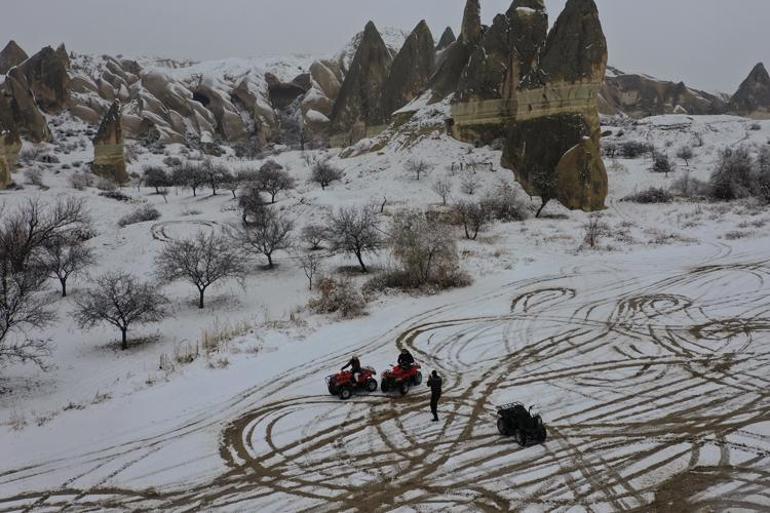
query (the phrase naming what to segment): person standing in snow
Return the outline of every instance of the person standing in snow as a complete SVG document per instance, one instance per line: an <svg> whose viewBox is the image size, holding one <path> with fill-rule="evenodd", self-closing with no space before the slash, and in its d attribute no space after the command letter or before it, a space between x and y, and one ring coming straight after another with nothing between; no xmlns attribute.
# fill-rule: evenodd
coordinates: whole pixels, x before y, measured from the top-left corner
<svg viewBox="0 0 770 513"><path fill-rule="evenodd" d="M427 382L427 386L431 388L431 395L430 406L433 417L433 422L439 421L437 413L438 402L442 393L442 388L443 380L434 369L431 374Z"/></svg>

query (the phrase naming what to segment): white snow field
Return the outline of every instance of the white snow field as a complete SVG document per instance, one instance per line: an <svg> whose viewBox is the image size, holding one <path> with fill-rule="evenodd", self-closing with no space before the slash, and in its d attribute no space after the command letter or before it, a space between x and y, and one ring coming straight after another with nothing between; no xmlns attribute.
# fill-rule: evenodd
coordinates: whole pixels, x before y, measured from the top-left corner
<svg viewBox="0 0 770 513"><path fill-rule="evenodd" d="M770 210L753 202L717 203L676 201L667 205L640 205L619 200L650 185L668 187L684 170L707 179L720 150L728 146L768 144L770 124L729 117L667 116L607 127L613 139L651 142L672 154L699 134L696 158L669 177L650 173L649 157L611 165L609 207L602 217L610 230L597 249L579 249L588 215L548 206L545 218L489 226L475 242L461 241L462 264L475 280L471 286L431 296L388 294L369 303L366 317L345 321L312 314L304 307L310 296L295 251L276 255L277 268L268 272L257 257L244 286L232 283L210 290L207 309L197 310L195 290L181 283L163 289L172 300L174 317L158 325L133 329L130 350L119 352L116 332L104 328L81 333L69 316L87 281L73 280L71 298L60 299L53 284L49 295L59 312L59 322L43 333L54 341L48 373L26 365L3 368L0 399L0 512L400 512L743 512L770 511ZM375 152L334 161L347 175L324 192L308 182L309 172L299 151L274 156L298 181L298 189L279 195L279 205L302 225L321 221L331 208L387 199L386 216L402 208L442 208L430 185L456 163L475 164L481 194L513 175L499 166L500 152L469 147L434 131L412 144L394 143ZM231 194L171 190L167 203L150 189L125 188L131 204L100 197L96 188L78 192L68 186L66 164L91 160L89 144L43 171L47 191L31 185L0 195L7 208L34 196L49 201L64 195L86 198L100 236L90 241L100 258L91 275L120 267L151 279L154 258L165 241L239 223ZM324 380L356 353L379 371L388 368L402 347L410 348L425 371L438 370L445 380L439 423L430 422L427 386L417 387L404 397L373 393L343 401L328 394ZM546 444L523 448L496 432L495 406L513 401L536 406L550 430ZM219 349L188 364L158 365L199 345L204 333L229 335ZM116 220L145 202L161 210L161 220L119 228ZM421 158L436 164L432 174L418 182L403 170L408 158ZM165 156L143 153L130 166L135 172ZM353 262L339 255L324 259L328 272ZM218 160L234 168L259 165L226 157ZM77 141L82 128L70 120L63 124ZM391 260L384 251L374 260L381 269ZM454 198L463 198L456 173Z"/></svg>

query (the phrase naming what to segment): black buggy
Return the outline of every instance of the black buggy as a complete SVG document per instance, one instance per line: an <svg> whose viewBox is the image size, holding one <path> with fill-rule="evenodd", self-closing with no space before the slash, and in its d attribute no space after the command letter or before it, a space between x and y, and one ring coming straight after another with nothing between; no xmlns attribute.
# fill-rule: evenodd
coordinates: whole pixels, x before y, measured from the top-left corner
<svg viewBox="0 0 770 513"><path fill-rule="evenodd" d="M512 403L501 406L497 408L497 427L501 435L514 437L521 447L529 445L545 443L547 436L546 428L540 415L532 415L532 407L528 410L520 403Z"/></svg>

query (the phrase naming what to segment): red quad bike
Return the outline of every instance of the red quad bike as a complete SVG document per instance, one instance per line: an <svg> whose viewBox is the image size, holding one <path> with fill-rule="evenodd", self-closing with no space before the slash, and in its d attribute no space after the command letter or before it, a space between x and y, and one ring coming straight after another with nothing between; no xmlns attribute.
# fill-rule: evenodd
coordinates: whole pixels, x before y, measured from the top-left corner
<svg viewBox="0 0 770 513"><path fill-rule="evenodd" d="M328 376L326 379L328 390L331 395L338 395L343 401L351 398L354 392L376 392L378 384L374 377L377 373L376 370L370 367L363 367L359 373L357 383L353 379L353 373L349 371L342 371L335 375Z"/></svg>
<svg viewBox="0 0 770 513"><path fill-rule="evenodd" d="M398 365L394 366L391 371L385 371L382 378L381 387L382 392L386 393L397 390L402 396L407 394L411 386L417 386L421 384L423 379L420 364L414 364L406 369Z"/></svg>

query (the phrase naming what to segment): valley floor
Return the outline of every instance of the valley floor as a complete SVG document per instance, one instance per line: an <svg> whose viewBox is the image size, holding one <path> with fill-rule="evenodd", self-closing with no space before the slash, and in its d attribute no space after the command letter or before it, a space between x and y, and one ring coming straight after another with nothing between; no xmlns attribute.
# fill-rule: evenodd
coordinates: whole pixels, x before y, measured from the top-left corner
<svg viewBox="0 0 770 513"><path fill-rule="evenodd" d="M307 302L304 279L291 253L282 255L275 271L256 270L244 286L218 289L205 316L196 311L187 286L170 286L176 317L141 333L152 342L119 355L109 330L81 334L67 318L71 303L59 301L62 322L49 335L55 339L54 369L45 374L29 368L9 368L0 400L0 512L183 511L259 512L314 511L458 512L463 511L766 511L770 506L770 403L767 368L770 346L770 212L760 205L688 203L646 206L619 201L630 192L674 179L648 173L649 162L629 161L612 171L610 207L603 217L609 233L598 249L578 251L586 215L549 209L547 218L491 226L477 242L462 242L463 264L476 280L470 287L433 296L388 295L369 304L367 317L338 323L296 307ZM425 141L405 152L390 150L343 161L349 180L324 194L304 184L278 204L304 223L320 219L330 207L388 196L390 208L430 204L430 181L417 183L400 169L410 152L440 164L434 174L470 155L467 146L443 138ZM151 202L164 213L161 221L117 229L114 220L130 209L87 192L99 228L100 271L118 265L149 276L153 259L164 240L238 221L226 196L201 199L170 195L168 204L144 189L136 199ZM427 387L415 388L404 398L374 393L344 402L327 394L324 379L356 352L366 364L384 371L404 346L410 349L426 370L439 370L445 383L438 424L430 422ZM655 118L626 129L623 137L681 144L701 131L706 143L690 166L696 176L707 177L719 148L735 143L766 143L770 123L755 131L738 119L678 117ZM497 434L494 406L514 401L537 406L550 430L546 444L524 449ZM234 333L218 352L172 369L158 370L159 360L197 343L203 331ZM300 155L290 152L277 157L304 180ZM491 187L510 172L479 171L483 187ZM483 148L472 157L497 164L500 154ZM52 175L50 195L65 189L62 177ZM350 262L329 256L329 268ZM9 202L32 193L6 193Z"/></svg>

